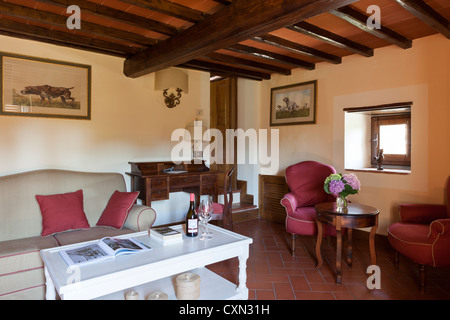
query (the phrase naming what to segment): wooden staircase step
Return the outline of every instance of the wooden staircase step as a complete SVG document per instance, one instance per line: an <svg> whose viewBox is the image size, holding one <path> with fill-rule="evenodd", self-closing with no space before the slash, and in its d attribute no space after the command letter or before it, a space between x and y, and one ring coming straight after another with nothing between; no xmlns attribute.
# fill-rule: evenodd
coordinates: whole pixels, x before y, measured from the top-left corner
<svg viewBox="0 0 450 320"><path fill-rule="evenodd" d="M232 206L232 215L233 223L234 223L251 220L260 218L259 217L259 210L256 205L250 204L243 202L239 202L241 203L234 203Z"/></svg>

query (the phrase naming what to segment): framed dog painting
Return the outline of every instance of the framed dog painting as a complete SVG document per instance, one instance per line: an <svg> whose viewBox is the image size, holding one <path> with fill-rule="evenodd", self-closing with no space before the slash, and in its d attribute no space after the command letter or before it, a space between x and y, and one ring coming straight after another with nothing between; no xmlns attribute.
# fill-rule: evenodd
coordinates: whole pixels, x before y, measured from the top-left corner
<svg viewBox="0 0 450 320"><path fill-rule="evenodd" d="M270 126L290 125L301 124L312 124L316 123L316 111L317 89L317 80L306 82L296 84L273 88L271 90Z"/></svg>
<svg viewBox="0 0 450 320"><path fill-rule="evenodd" d="M91 66L53 60L36 58L32 57L0 52L0 60L1 88L2 100L0 114L4 115L46 117L77 119L91 119Z"/></svg>

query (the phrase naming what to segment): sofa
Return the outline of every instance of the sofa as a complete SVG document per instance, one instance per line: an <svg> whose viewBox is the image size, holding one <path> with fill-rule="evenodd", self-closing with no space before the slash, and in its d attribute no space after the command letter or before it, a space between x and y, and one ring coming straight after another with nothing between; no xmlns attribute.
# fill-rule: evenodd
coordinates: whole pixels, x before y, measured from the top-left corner
<svg viewBox="0 0 450 320"><path fill-rule="evenodd" d="M39 250L69 244L139 231L148 230L156 220L156 213L152 208L136 204L137 193L126 192L125 178L119 173L96 173L45 169L9 175L0 177L0 299L45 299L45 280L43 266Z"/></svg>

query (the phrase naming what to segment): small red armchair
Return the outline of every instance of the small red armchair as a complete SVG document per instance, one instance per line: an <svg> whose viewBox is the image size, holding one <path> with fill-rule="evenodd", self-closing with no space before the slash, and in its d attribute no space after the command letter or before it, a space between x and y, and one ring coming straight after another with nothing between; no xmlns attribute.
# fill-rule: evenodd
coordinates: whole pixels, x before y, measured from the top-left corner
<svg viewBox="0 0 450 320"><path fill-rule="evenodd" d="M290 192L281 199L281 204L285 207L287 215L285 224L287 232L292 234L292 243L291 250L293 257L295 254L295 241L296 235L317 235L316 214L314 206L319 203L324 202L336 201L335 196L326 193L324 189L324 180L331 174L336 173L335 169L331 166L313 161L304 161L287 167L285 175ZM325 225L324 232L324 236L336 235L336 231L333 226Z"/></svg>
<svg viewBox="0 0 450 320"><path fill-rule="evenodd" d="M427 204L402 204L399 206L400 222L394 223L388 229L388 239L392 247L396 250L395 259L396 266L398 267L399 253L415 262L419 264L420 286L420 290L423 294L426 284L426 270L425 266L440 267L450 266L450 177L447 181L447 205Z"/></svg>

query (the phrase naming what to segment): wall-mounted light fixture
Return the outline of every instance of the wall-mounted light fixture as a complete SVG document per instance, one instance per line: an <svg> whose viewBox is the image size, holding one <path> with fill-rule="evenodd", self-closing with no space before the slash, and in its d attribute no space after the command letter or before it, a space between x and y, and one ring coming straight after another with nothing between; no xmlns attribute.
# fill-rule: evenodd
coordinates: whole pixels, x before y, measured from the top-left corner
<svg viewBox="0 0 450 320"><path fill-rule="evenodd" d="M155 72L155 81L154 90L163 90L163 95L165 98L165 103L168 108L173 108L180 104L181 92L188 93L188 75L183 71L179 69L175 68L171 68ZM177 95L173 92L167 93L170 88L175 89Z"/></svg>

